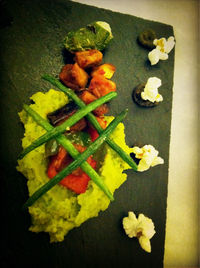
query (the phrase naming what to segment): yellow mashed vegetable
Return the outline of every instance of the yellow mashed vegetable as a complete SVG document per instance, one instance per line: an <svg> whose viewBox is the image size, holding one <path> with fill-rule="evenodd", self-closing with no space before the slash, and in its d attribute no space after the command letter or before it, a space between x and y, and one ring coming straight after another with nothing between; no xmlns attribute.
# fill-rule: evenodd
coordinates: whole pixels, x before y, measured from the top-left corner
<svg viewBox="0 0 200 268"><path fill-rule="evenodd" d="M79 226L88 219L98 216L98 213L107 209L111 202L98 186L91 180L85 193L78 195L58 184L45 194L32 205L29 209L32 221L30 231L35 232L47 232L50 236L50 242L56 242L63 241L66 234L72 229ZM27 184L30 196L45 183L49 180L46 174L48 161L45 157L45 146L42 145L25 156L22 160L18 160L17 170L21 172L27 179ZM108 145L104 144L100 151L101 158L98 172L100 176L112 193L124 183L127 176L123 171L130 168L128 164L123 161ZM52 112L66 104L69 98L62 92L51 89L46 93L38 92L31 97L34 103L29 106L40 114L45 120L48 113ZM25 131L22 141L22 147L24 148L31 144L36 139L46 131L41 127L24 111L19 113L20 118L24 125ZM126 153L131 153L132 149L127 146L125 142L124 126L121 122L110 136ZM112 121L113 117L107 116L106 119L108 123Z"/></svg>

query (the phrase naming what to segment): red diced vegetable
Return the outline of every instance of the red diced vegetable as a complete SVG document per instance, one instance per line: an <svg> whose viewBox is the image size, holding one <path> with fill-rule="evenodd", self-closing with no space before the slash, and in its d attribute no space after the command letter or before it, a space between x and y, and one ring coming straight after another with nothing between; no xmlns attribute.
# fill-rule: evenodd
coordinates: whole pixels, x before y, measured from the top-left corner
<svg viewBox="0 0 200 268"><path fill-rule="evenodd" d="M47 174L49 178L53 178L64 166L65 165L66 165L68 161L67 156L68 155L65 149L64 149L61 145L57 154L51 157L50 158L49 166L48 167Z"/></svg>
<svg viewBox="0 0 200 268"><path fill-rule="evenodd" d="M72 172L73 173L69 175L64 178L60 183L62 185L73 191L78 194L84 193L87 189L88 183L90 179L90 177L79 168L79 174L77 175ZM95 170L96 167L96 161L91 158L93 157L89 157L87 161Z"/></svg>
<svg viewBox="0 0 200 268"><path fill-rule="evenodd" d="M83 193L86 191L88 183L90 179L90 178L80 167L75 170L69 175L67 176L62 180L61 180L60 184L64 186L78 194ZM63 147L60 147L57 155L51 157L50 160L47 172L48 178L52 178L59 173L62 169L68 165L73 161L72 159ZM87 160L88 163L94 168L96 168L96 161L90 156ZM80 145L74 144L76 148L80 153L84 151L86 148Z"/></svg>
<svg viewBox="0 0 200 268"><path fill-rule="evenodd" d="M83 69L95 66L101 63L103 56L103 54L99 51L95 49L91 49L93 50L80 51L75 53L75 60L82 69L83 67Z"/></svg>
<svg viewBox="0 0 200 268"><path fill-rule="evenodd" d="M85 173L82 173L84 174L78 176L71 174L64 178L60 183L61 184L71 190L78 194L84 193L86 191L88 184L89 180L90 180L89 176Z"/></svg>
<svg viewBox="0 0 200 268"><path fill-rule="evenodd" d="M84 92L83 90L79 96L82 100L82 102L83 100L85 104L88 104L92 102L98 98L92 94L92 93L87 90L84 90Z"/></svg>
<svg viewBox="0 0 200 268"><path fill-rule="evenodd" d="M93 95L90 91L86 90L84 90L79 97L83 100L85 104L88 104L97 99L97 97ZM107 105L105 104L102 105L98 107L94 110L93 109L93 113L97 116L102 116L107 113L108 113L109 109Z"/></svg>
<svg viewBox="0 0 200 268"><path fill-rule="evenodd" d="M109 79L113 77L111 76L113 76L116 69L114 65L107 63L101 65L100 66L94 67L91 73L92 78L93 77L97 75L102 75L106 78Z"/></svg>
<svg viewBox="0 0 200 268"><path fill-rule="evenodd" d="M76 63L74 64L68 64L63 67L60 74L59 75L60 80L67 86L75 90L79 90L85 87L88 81L88 74Z"/></svg>
<svg viewBox="0 0 200 268"><path fill-rule="evenodd" d="M116 91L116 86L115 82L112 81L105 78L104 76L100 75L96 75L91 79L89 87L89 91L98 98L99 98L109 93L109 92Z"/></svg>

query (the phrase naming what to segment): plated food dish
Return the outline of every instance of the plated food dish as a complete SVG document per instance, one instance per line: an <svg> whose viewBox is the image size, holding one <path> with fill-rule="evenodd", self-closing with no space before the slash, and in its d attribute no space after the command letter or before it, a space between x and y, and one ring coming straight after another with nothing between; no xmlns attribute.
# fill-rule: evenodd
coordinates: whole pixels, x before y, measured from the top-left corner
<svg viewBox="0 0 200 268"><path fill-rule="evenodd" d="M141 261L139 248L135 242L129 243L122 228L122 218L127 215L128 210L134 210L137 215L141 212L153 219L156 227L156 233L152 240L152 255L148 259L153 261L155 251L162 259L163 241L163 224L165 220L165 211L162 209L160 214L155 213L155 205L159 199L159 204L164 204L166 195L167 168L168 162L168 145L171 99L171 79L172 75L171 68L173 60L173 50L167 61L159 62L159 65L151 67L147 58L148 51L144 48L138 45L137 40L139 33L149 27L155 29L160 38L164 31L166 38L172 34L171 28L167 26L155 24L144 20L110 12L103 13L102 10L92 8L92 18L70 26L64 27L66 23L63 19L67 14L59 10L62 18L59 22L60 28L53 34L57 33L57 39L62 40L64 35L72 29L78 29L81 25L86 25L101 15L101 19L110 23L114 37L112 41L112 45L107 48L103 56L104 63L111 63L117 68L112 79L117 85L117 93L120 98L113 99L109 104L110 114L115 116L128 107L129 111L127 116L124 121L126 136L126 142L131 149L137 142L141 142L141 147L146 144L153 144L165 161L165 165L160 165L151 169L150 172L136 173L131 170L127 172L128 176L126 183L115 192L115 202L112 202L107 211L103 213L93 220L88 221L68 234L61 247L70 249L72 246L72 242L70 238L82 232L90 237L93 235L92 229L99 226L101 231L98 235L106 232L108 236L113 239L113 245L108 247L114 251L115 240L122 240L126 249L121 252L120 259L127 257L127 250L137 250L136 259ZM41 62L37 61L37 78L36 80L35 66L32 70L32 76L29 84L26 83L26 77L17 89L15 95L19 94L19 90L24 93L15 111L15 116L21 110L23 103L27 103L29 97L39 91L43 93L49 92L50 84L41 80L41 76L45 73L50 74L55 77L67 62L68 54L61 50L64 48L58 40L53 44L47 40L40 44L41 53ZM138 83L145 81L154 76L162 78L162 85L159 90L163 97L163 102L154 108L148 110L138 106L134 103L131 97L133 89ZM66 6L70 12L68 13L67 20L77 14L79 6L82 13L87 7L70 3ZM116 15L123 19L125 24L130 26L128 32L122 31L120 35L117 35L119 29L114 22ZM107 237L105 241L97 245L100 249L103 245L108 249ZM116 220L121 222L117 233L114 231ZM81 252L82 243L78 245L78 240L75 238L77 251ZM156 122L160 122L159 128L163 138L162 143L159 137L158 127ZM41 49L48 42L49 53ZM46 236L33 234L36 240ZM112 215L112 229L109 224L110 218L108 215ZM122 42L127 36L130 41L126 43ZM127 63L130 68L131 75L127 71ZM24 195L21 206L28 196ZM16 158L22 148L18 147ZM104 16L109 13L110 18L109 20ZM23 136L21 125L21 133L17 140ZM89 239L82 239L89 245ZM18 175L22 181L23 186L24 179ZM32 66L34 66L34 57L33 55ZM18 32L14 24L15 33ZM115 52L120 51L120 56ZM48 33L52 29L50 25ZM53 56L55 51L56 51L56 57ZM4 35L5 39L10 37ZM27 65L25 60L23 66ZM54 41L55 36L51 35ZM145 198L143 194L145 188ZM27 228L31 225L27 223ZM98 16L96 12L100 12ZM123 28L123 24L119 27ZM45 33L41 31L41 35ZM27 64L31 64L28 60ZM162 196L162 200L158 197ZM150 201L152 205L148 205ZM19 125L19 119L17 121Z"/></svg>
<svg viewBox="0 0 200 268"><path fill-rule="evenodd" d="M73 228L78 226L88 219L98 215L101 210L105 210L109 204L109 200L114 201L113 193L125 180L127 176L123 174L124 170L132 168L136 171L145 171L154 166L165 163L163 159L158 156L158 152L152 145L146 145L142 148L137 147L129 148L126 144L123 124L117 126L125 116L126 112L114 119L105 115L109 110L105 102L114 97L117 88L115 83L111 79L115 71L115 66L108 63L102 64L103 55L101 51L109 44L113 37L109 23L97 21L75 31L68 33L65 39L65 46L69 52L74 54L74 63L64 65L59 75L61 82L47 75L42 77L51 82L65 93L56 91L52 89L45 94L38 92L31 97L34 103L30 106L24 106L24 110L19 114L25 128L25 132L23 140L23 146L24 150L20 155L17 169L27 177L30 197L26 204L32 217L31 232L49 232L51 242L63 241L66 234ZM163 100L157 89L161 84L160 78L149 78L141 93L141 98L145 102L151 103L158 102ZM131 153L138 159L138 165L130 158ZM115 124L117 128L111 136L109 130ZM111 148L107 148L104 144L107 138ZM51 188L56 186L53 181L60 182L53 192ZM87 152L89 157L79 160ZM43 134L41 126L48 132ZM151 247L147 245L147 252L151 251ZM77 104L83 108L79 110ZM38 136L38 140L33 140ZM91 149L96 145L95 149Z"/></svg>
<svg viewBox="0 0 200 268"><path fill-rule="evenodd" d="M35 204L32 202L27 206L33 206L28 209L32 217L32 227L29 229L35 232L45 231L50 234L51 242L63 241L64 237L70 229L78 226L86 220L90 218L98 215L99 211L104 210L109 206L109 199L113 200L112 193L126 180L126 175L122 174L125 169L132 168L127 164L130 163L136 171L137 166L129 155L132 151L125 143L124 127L121 123L110 138L114 144L116 139L118 144L113 147L114 151L103 144L106 136L100 144L101 133L112 120L115 121L112 117L104 117L108 110L106 104L98 105L86 120L83 116L69 127L64 126L69 120L78 115L77 108L77 104L73 102L79 98L81 99L76 102L88 107L90 103L96 103L97 99L101 100L110 93L117 90L115 83L107 78L111 78L115 68L110 64L101 64L103 56L100 50L96 50L96 42L101 49L105 48L107 41L104 36L112 36L110 26L104 22L96 22L89 25L89 33L95 35L87 37L86 27L74 33L70 32L65 39L65 44L69 35L71 39L69 39L66 46L72 53L75 49L75 63L65 65L62 69L59 76L62 82L71 89L65 88L71 92L71 101L63 92L59 92L52 89L44 94L40 92L34 94L31 98L34 102L29 109L26 105L20 115L25 128L23 143L24 150L20 156L17 169L23 173L28 179L29 194L34 196L34 190L39 191L37 186L44 184L49 180L60 174L58 173L71 164L74 158L78 160L79 153L83 153L89 147L93 146L96 140L99 144L98 147L102 144L101 148L92 154L92 150L86 163L75 169L66 176L62 176L60 183L54 190L44 194ZM65 136L57 136L53 139L46 140L46 144L40 147L33 147L36 137L44 138L41 121L49 118L49 123L54 126L62 126ZM91 25L99 25L100 38L97 31L90 31ZM83 49L81 42L85 42L87 40L87 49ZM128 163L124 162L120 155L125 155ZM43 118L36 120L37 112ZM66 88L58 81L54 80L61 87ZM94 171L91 167L98 170L98 174ZM91 77L88 86L89 72ZM97 41L92 42L96 37ZM49 76L44 76L47 80ZM97 130L94 125L98 125ZM94 182L90 181L91 177ZM34 117L32 113L36 114Z"/></svg>

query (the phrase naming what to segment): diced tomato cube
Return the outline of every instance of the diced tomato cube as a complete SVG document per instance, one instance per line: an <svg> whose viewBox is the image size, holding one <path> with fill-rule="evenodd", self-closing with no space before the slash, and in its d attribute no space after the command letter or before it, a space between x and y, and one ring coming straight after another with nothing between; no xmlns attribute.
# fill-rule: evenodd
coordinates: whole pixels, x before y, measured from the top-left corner
<svg viewBox="0 0 200 268"><path fill-rule="evenodd" d="M103 56L103 54L99 51L95 49L90 49L92 50L80 51L76 52L75 55L75 60L82 69L83 67L83 69L95 66L101 63Z"/></svg>
<svg viewBox="0 0 200 268"><path fill-rule="evenodd" d="M91 73L92 78L93 77L97 75L102 75L106 78L109 79L113 77L111 76L113 76L116 69L114 65L107 63L101 65L100 66L94 67Z"/></svg>
<svg viewBox="0 0 200 268"><path fill-rule="evenodd" d="M107 79L103 76L99 75L95 75L91 80L89 86L89 91L93 94L98 98L99 98L109 93L109 92L116 91L116 86L115 82L112 81Z"/></svg>
<svg viewBox="0 0 200 268"><path fill-rule="evenodd" d="M97 97L93 95L90 91L86 90L84 90L84 92L83 90L79 96L85 104L88 104L96 100L97 98Z"/></svg>
<svg viewBox="0 0 200 268"><path fill-rule="evenodd" d="M87 85L89 75L76 63L74 64L68 64L63 67L60 74L59 75L60 80L67 86L75 90L79 90L85 88L86 84Z"/></svg>
<svg viewBox="0 0 200 268"><path fill-rule="evenodd" d="M107 122L104 118L98 117L96 115L96 118L102 128L105 129L107 126Z"/></svg>
<svg viewBox="0 0 200 268"><path fill-rule="evenodd" d="M77 176L73 174L71 174L65 177L61 182L62 185L73 191L78 194L84 193L86 191L88 184L89 180L90 180L89 176L86 175L88 174L82 173L82 175Z"/></svg>
<svg viewBox="0 0 200 268"><path fill-rule="evenodd" d="M88 104L92 102L97 99L97 97L93 95L90 91L86 90L85 90L78 96L85 102L83 103ZM93 113L97 116L102 116L107 113L108 113L109 109L107 105L105 104L103 104L101 105L94 110L93 109Z"/></svg>
<svg viewBox="0 0 200 268"><path fill-rule="evenodd" d="M87 174L83 172L81 168L79 167L70 174L64 178L60 181L60 184L64 186L78 194L83 193L87 190L88 183L90 179L90 178ZM56 156L51 157L48 168L47 172L48 178L52 178L56 175L64 168L72 162L73 160L62 146L61 148L60 146L58 154L54 155ZM96 161L90 156L87 160L87 161L95 170L96 166ZM80 145L74 144L75 147L81 154L86 148Z"/></svg>

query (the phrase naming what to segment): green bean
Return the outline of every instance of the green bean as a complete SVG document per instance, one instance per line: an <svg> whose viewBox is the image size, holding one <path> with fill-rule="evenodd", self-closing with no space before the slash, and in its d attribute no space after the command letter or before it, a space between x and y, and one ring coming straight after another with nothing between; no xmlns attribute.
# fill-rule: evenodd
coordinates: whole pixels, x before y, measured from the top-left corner
<svg viewBox="0 0 200 268"><path fill-rule="evenodd" d="M90 155L92 155L107 138L108 136L123 119L126 115L127 114L127 110L125 110L116 117L109 125L99 136L83 153L79 155L79 157L70 164L56 175L53 179L50 180L35 192L27 201L24 206L24 208L26 208L31 205L45 193L48 191L58 183L66 176L70 174L73 170L80 166ZM99 181L95 181L95 182L104 192L111 200L114 200L112 195L109 190L104 188L104 185L102 180L97 180Z"/></svg>
<svg viewBox="0 0 200 268"><path fill-rule="evenodd" d="M81 108L85 107L86 106L84 102L75 94L73 90L64 86L60 81L53 77L47 74L46 74L42 76L43 79L49 82L55 86L62 91L72 99L73 99L76 104ZM137 165L130 156L130 155L125 152L120 146L115 143L112 139L108 138L106 141L106 142L113 150L117 152L120 157L132 168L136 171L137 171ZM86 116L86 117L95 128L99 134L103 131L103 130L96 118L92 113L88 113Z"/></svg>
<svg viewBox="0 0 200 268"><path fill-rule="evenodd" d="M117 92L110 92L110 93L98 99L84 107L79 110L74 114L67 119L63 124L54 128L43 135L36 140L32 142L32 144L27 147L23 150L19 156L19 159L22 159L25 155L41 145L51 139L55 137L59 134L65 132L67 128L71 127L73 125L77 122L89 112L93 110L102 104L117 96ZM23 108L27 111L29 108L29 106L24 104ZM38 119L39 122L42 119Z"/></svg>

